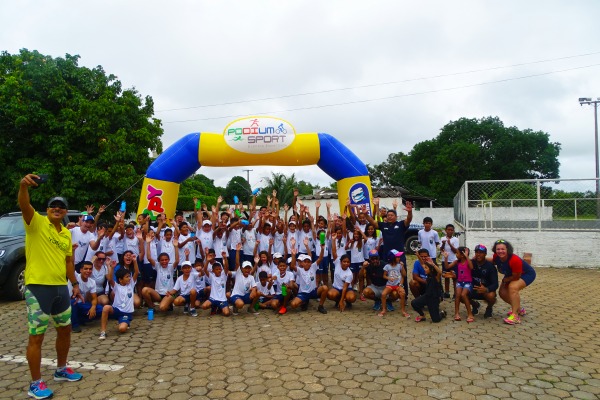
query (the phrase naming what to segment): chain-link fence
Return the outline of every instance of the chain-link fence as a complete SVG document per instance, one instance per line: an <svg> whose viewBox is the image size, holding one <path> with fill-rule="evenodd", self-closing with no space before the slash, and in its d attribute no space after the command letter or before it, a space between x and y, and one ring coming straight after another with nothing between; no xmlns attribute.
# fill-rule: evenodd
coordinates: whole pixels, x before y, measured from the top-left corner
<svg viewBox="0 0 600 400"><path fill-rule="evenodd" d="M597 179L561 179L557 180L526 180L466 181L454 199L454 210L455 218L465 229L482 230L587 230L600 231L600 199Z"/></svg>

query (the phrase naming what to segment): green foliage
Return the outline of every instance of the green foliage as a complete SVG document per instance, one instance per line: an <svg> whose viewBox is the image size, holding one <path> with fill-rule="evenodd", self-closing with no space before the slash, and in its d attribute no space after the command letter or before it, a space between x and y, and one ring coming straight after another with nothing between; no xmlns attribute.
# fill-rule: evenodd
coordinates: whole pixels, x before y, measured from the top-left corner
<svg viewBox="0 0 600 400"><path fill-rule="evenodd" d="M237 196L240 202L247 204L250 202L251 194L252 191L250 186L246 179L240 176L234 176L228 183L222 193L224 203L229 204L234 204L234 196Z"/></svg>
<svg viewBox="0 0 600 400"><path fill-rule="evenodd" d="M317 189L318 187L302 180L297 181L294 173L290 177L280 173L272 173L270 177L263 177L264 184L265 183L260 193L257 197L257 204L263 205L267 205L267 196L272 196L273 190L277 190L277 196L281 209L285 203L291 206L292 202L294 189L297 188L300 196L305 195L313 194L313 189Z"/></svg>
<svg viewBox="0 0 600 400"><path fill-rule="evenodd" d="M196 198L202 204L206 204L210 211L211 205L216 205L218 196L198 195L199 196L185 195L179 195L177 203L177 210L188 211L194 210L194 199Z"/></svg>
<svg viewBox="0 0 600 400"><path fill-rule="evenodd" d="M0 173L0 211L15 210L19 180L26 174L32 172L50 174L49 183L30 193L34 207L43 209L48 198L59 193L69 200L71 208L83 209L86 204L107 204L133 185L119 200L127 200L129 209L134 209L139 198L140 188L137 184L150 163L149 150L162 151L161 137L163 133L160 120L154 118L154 101L149 95L144 98L134 89L123 90L115 75L107 75L100 65L92 69L78 66L79 56L66 55L64 59L46 56L38 52L24 49L14 56L4 51L0 55L0 158L4 161Z"/></svg>
<svg viewBox="0 0 600 400"><path fill-rule="evenodd" d="M214 186L214 181L201 174L196 174L181 183L180 188L177 205L177 210L184 210L189 211L194 210L194 203L193 199L197 198L202 204L206 204L209 208L217 203L217 197L225 190L222 188Z"/></svg>
<svg viewBox="0 0 600 400"><path fill-rule="evenodd" d="M452 199L465 180L541 179L558 177L560 144L549 142L549 135L543 132L526 129L521 131L515 127L506 127L496 116L479 119L471 119L463 118L449 123L442 128L440 133L436 138L416 144L408 155L401 153L391 154L384 163L368 167L375 186L400 185L415 193L435 198L442 205L452 205Z"/></svg>

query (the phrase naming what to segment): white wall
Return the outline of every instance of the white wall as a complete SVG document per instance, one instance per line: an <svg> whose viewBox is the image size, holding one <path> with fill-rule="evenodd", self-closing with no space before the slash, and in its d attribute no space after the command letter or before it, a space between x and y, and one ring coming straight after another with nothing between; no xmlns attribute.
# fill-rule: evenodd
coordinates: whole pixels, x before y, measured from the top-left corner
<svg viewBox="0 0 600 400"><path fill-rule="evenodd" d="M521 257L525 253L532 253L532 266L569 267L579 267L596 268L600 267L600 254L599 250L600 238L600 232L588 231L498 231L494 232L469 230L466 234L466 246L472 249L478 244L483 244L487 246L490 252L494 242L499 239L507 240L513 245L515 253Z"/></svg>

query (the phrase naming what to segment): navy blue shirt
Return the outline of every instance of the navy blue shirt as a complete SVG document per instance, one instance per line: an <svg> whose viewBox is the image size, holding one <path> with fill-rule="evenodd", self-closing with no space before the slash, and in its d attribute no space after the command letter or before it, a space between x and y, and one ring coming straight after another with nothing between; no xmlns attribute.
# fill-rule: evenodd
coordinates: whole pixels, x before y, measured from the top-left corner
<svg viewBox="0 0 600 400"><path fill-rule="evenodd" d="M378 226L382 234L383 244L381 254L385 257L387 257L387 252L393 249L400 251L404 251L405 237L405 233L407 229L404 221L398 221L394 223L382 222L378 222Z"/></svg>

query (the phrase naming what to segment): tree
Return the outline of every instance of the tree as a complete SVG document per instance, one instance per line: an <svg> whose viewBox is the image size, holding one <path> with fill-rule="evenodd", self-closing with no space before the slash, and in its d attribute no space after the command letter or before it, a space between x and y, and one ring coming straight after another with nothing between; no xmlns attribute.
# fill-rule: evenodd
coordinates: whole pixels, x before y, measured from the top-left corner
<svg viewBox="0 0 600 400"><path fill-rule="evenodd" d="M298 182L296 181L295 174L293 174L289 177L281 173L272 173L270 177L263 177L264 185L256 201L260 204L267 204L267 196L272 196L273 190L277 190L277 196L281 209L286 202L290 206L292 203L294 188L298 187Z"/></svg>
<svg viewBox="0 0 600 400"><path fill-rule="evenodd" d="M201 174L196 174L181 183L179 193L177 208L179 210L194 210L193 198L197 198L200 202L209 206L216 204L218 196L225 190L214 185L214 181Z"/></svg>
<svg viewBox="0 0 600 400"><path fill-rule="evenodd" d="M466 180L539 179L555 178L559 176L559 161L560 143L550 143L548 133L529 129L521 130L515 127L507 127L496 117L488 117L480 119L471 119L463 118L449 123L442 128L437 138L417 143L407 156L401 153L391 154L386 162L368 168L376 185L400 185L416 193L434 198L443 205L452 205L452 199Z"/></svg>
<svg viewBox="0 0 600 400"><path fill-rule="evenodd" d="M243 202L247 205L250 200L252 190L250 186L246 179L240 176L234 176L227 184L224 190L222 195L225 203L232 204L234 203L234 196L238 197L239 201Z"/></svg>
<svg viewBox="0 0 600 400"><path fill-rule="evenodd" d="M134 209L139 197L141 187L139 183L151 161L149 154L151 150L162 152L161 137L163 133L160 121L154 117L154 101L149 95L142 99L135 89L124 89L114 74L107 75L100 65L92 69L78 66L79 56L66 55L64 59L43 55L38 52L25 49L14 55L4 52L0 53L0 157L3 161L3 167L0 171L0 210L7 211L15 208L18 183L26 173L47 173L50 182L31 192L32 204L38 208L44 209L48 198L59 193L69 200L71 208L82 208L87 204L106 204L117 198L128 201L128 210Z"/></svg>

